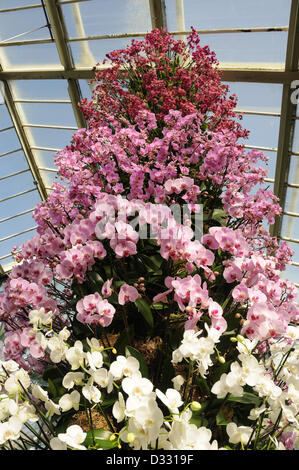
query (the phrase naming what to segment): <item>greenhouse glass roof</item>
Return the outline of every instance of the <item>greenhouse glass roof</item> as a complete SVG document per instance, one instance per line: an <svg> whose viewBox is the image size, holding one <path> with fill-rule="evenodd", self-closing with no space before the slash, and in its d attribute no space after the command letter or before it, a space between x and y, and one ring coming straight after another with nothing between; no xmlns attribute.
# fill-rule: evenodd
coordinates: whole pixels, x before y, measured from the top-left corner
<svg viewBox="0 0 299 470"><path fill-rule="evenodd" d="M202 45L208 44L216 53L222 72L222 79L239 98L238 109L243 115L243 126L251 132L244 146L261 150L269 157L269 173L266 184L279 197L284 216L270 228L271 234L287 241L295 253L292 264L287 268L286 276L298 286L299 260L299 112L298 108L299 96L299 0L212 0L208 2L203 0L0 0L0 231L0 269L2 273L9 271L14 261L11 254L12 248L21 244L33 235L36 228L32 214L35 205L48 197L53 181L57 181L54 163L55 152L67 145L76 129L86 126L85 120L77 105L81 98L92 96L89 81L94 75L93 67L102 62L107 52L126 46L133 38L141 38L154 27L165 27L179 38L184 38L193 26L199 33Z"/></svg>

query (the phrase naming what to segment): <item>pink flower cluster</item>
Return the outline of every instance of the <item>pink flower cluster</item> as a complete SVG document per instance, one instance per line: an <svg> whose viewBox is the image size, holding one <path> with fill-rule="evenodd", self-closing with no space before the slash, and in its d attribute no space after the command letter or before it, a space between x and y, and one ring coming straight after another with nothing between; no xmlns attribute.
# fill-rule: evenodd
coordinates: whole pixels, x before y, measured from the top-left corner
<svg viewBox="0 0 299 470"><path fill-rule="evenodd" d="M31 334L29 311L43 307L47 313L53 311L53 327L57 332L75 318L91 327L111 325L118 307L129 309L148 286L139 289L138 278L131 280L117 270L137 261L142 263L143 247L142 232L149 230L152 238L151 250L160 261L168 266L171 276L160 275L146 299L154 298L154 302L172 301L187 317L186 328L196 328L202 316L208 316L213 326L222 332L229 328L229 315L241 308L243 317L242 332L250 338L264 339L279 336L289 323L298 321L298 310L295 303L296 290L294 284L280 279L280 275L293 254L287 245L271 238L264 224L271 224L282 211L273 192L261 188L267 172L258 165L267 159L255 149L247 153L237 140L248 135L235 120L236 97L227 97L227 87L222 84L214 55L208 48L200 47L198 35L193 31L188 40L188 47L164 31L153 30L142 42L133 41L130 47L108 54L112 67L96 74L97 85L91 102L82 104L89 126L75 133L70 144L55 157L60 177L65 179L66 185L55 183L47 200L36 207L34 217L38 225L37 234L22 247L16 258L21 263L12 270L0 296L0 318L6 329L5 355L22 363L35 364L44 353ZM197 213L203 214L204 234L201 239L194 239L192 221ZM172 205L187 206L191 215L183 222L176 220L170 209ZM164 282L168 290L154 295ZM223 212L223 219L217 218L217 211ZM138 224L133 225L137 213ZM139 79L136 83L136 69ZM92 286L93 274L96 280Z"/></svg>
<svg viewBox="0 0 299 470"><path fill-rule="evenodd" d="M91 269L95 261L95 258L102 259L106 256L106 251L101 242L94 240L90 240L85 245L77 244L71 248L60 253L60 262L56 266L56 274L59 279L70 279L74 276L77 280L83 282L86 271Z"/></svg>
<svg viewBox="0 0 299 470"><path fill-rule="evenodd" d="M76 308L78 313L77 318L80 322L91 325L96 326L96 325L107 326L111 323L115 312L115 308L106 299L102 299L102 297L97 293L86 296L77 303Z"/></svg>
<svg viewBox="0 0 299 470"><path fill-rule="evenodd" d="M168 296L173 293L173 299L178 305L181 311L184 311L188 313L188 319L185 325L185 329L194 329L203 314L207 314L211 317L212 326L222 333L227 329L227 323L223 316L223 311L221 306L210 297L206 282L202 283L201 277L197 274L193 276L189 275L183 279L179 278L173 278L169 277L165 279L165 284L168 288L168 290L156 296L153 300L154 303L161 302L167 302Z"/></svg>
<svg viewBox="0 0 299 470"><path fill-rule="evenodd" d="M232 118L237 116L234 110L236 99L234 95L227 97L228 87L221 83L221 79L216 67L217 62L215 54L207 46L201 47L199 37L194 28L188 38L187 45L182 41L177 40L165 30L156 29L146 35L143 41L133 40L130 46L125 49L112 51L106 56L112 66L107 69L97 72L94 82L96 82L92 101L83 100L82 107L87 119L97 122L103 122L112 115L127 121L136 120L141 129L146 121L153 130L156 122L161 120L172 110L180 110L184 116L199 111L207 115L211 115L211 127L219 130L225 128L231 129L240 136L246 136L247 132ZM155 114L155 118L144 118L144 111L149 109ZM134 80L136 76L135 70L139 70L138 81Z"/></svg>

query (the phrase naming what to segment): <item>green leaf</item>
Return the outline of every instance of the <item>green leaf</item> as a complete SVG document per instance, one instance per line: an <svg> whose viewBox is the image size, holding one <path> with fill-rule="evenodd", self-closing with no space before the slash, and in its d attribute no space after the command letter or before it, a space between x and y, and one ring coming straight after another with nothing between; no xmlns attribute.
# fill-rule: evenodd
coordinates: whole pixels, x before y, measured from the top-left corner
<svg viewBox="0 0 299 470"><path fill-rule="evenodd" d="M191 418L189 422L191 424L195 424L197 428L199 428L203 426L208 426L208 422L206 418L201 414L195 413L193 413Z"/></svg>
<svg viewBox="0 0 299 470"><path fill-rule="evenodd" d="M139 256L141 257L140 258L145 265L151 270L153 271L157 271L160 267L162 263L163 259L159 260L156 259L156 257L152 256L151 257L143 254Z"/></svg>
<svg viewBox="0 0 299 470"><path fill-rule="evenodd" d="M159 302L154 304L153 303L153 308L157 310L163 310L164 307L165 309L165 304L161 302Z"/></svg>
<svg viewBox="0 0 299 470"><path fill-rule="evenodd" d="M189 421L190 424L195 424L198 428L202 426L202 422L203 418L201 415L195 415L193 414Z"/></svg>
<svg viewBox="0 0 299 470"><path fill-rule="evenodd" d="M118 399L118 397L116 396L108 396L108 397L103 399L103 401L101 401L101 404L102 408L106 408L112 406Z"/></svg>
<svg viewBox="0 0 299 470"><path fill-rule="evenodd" d="M49 378L52 380L53 380L59 377L60 375L59 371L57 367L58 366L51 367L53 366L46 368L45 367L42 378L47 382Z"/></svg>
<svg viewBox="0 0 299 470"><path fill-rule="evenodd" d="M78 339L82 340L85 339L90 333L88 326L78 321L75 316L72 322L72 329L74 334L77 340Z"/></svg>
<svg viewBox="0 0 299 470"><path fill-rule="evenodd" d="M199 387L201 392L206 395L210 395L211 393L209 386L206 379L205 379L201 376L197 377L196 377L195 381L196 383Z"/></svg>
<svg viewBox="0 0 299 470"><path fill-rule="evenodd" d="M229 295L225 300L222 305L222 309L224 310L228 303L231 298Z"/></svg>
<svg viewBox="0 0 299 470"><path fill-rule="evenodd" d="M53 382L49 377L48 379L48 390L50 394L50 396L55 397L57 395L57 391L55 386Z"/></svg>
<svg viewBox="0 0 299 470"><path fill-rule="evenodd" d="M100 275L100 274L94 271L90 271L88 274L88 277L90 281L95 283L97 285L101 286L104 282L103 278Z"/></svg>
<svg viewBox="0 0 299 470"><path fill-rule="evenodd" d="M114 292L112 292L111 296L107 299L109 299L109 303L116 304L118 304L118 297L116 293Z"/></svg>
<svg viewBox="0 0 299 470"><path fill-rule="evenodd" d="M216 424L219 426L227 426L225 425L229 424L224 417L221 409L220 409L216 416Z"/></svg>
<svg viewBox="0 0 299 470"><path fill-rule="evenodd" d="M104 449L111 449L117 447L117 439L110 441L110 438L112 434L110 431L102 429L95 429L87 432L86 438L83 444L87 447L92 447Z"/></svg>
<svg viewBox="0 0 299 470"><path fill-rule="evenodd" d="M237 396L229 395L228 399L227 400L232 402L236 402L246 404L252 404L259 405L260 403L260 398L252 393L246 392L244 392L242 396L238 397Z"/></svg>
<svg viewBox="0 0 299 470"><path fill-rule="evenodd" d="M228 372L229 369L232 361L230 360L231 361L227 361L223 364L219 364L219 365L216 370L214 375L213 378L214 383L220 380L221 375Z"/></svg>
<svg viewBox="0 0 299 470"><path fill-rule="evenodd" d="M125 349L127 345L128 341L127 333L126 330L123 330L117 340L114 346L117 351L118 355L124 355L125 353ZM135 329L133 324L129 326L129 333L131 340L133 340L135 336Z"/></svg>
<svg viewBox="0 0 299 470"><path fill-rule="evenodd" d="M167 390L169 388L173 388L173 384L172 380L175 375L175 370L173 365L171 362L172 357L167 355L163 361L161 373L161 381L159 387L163 392ZM162 354L162 351L159 353Z"/></svg>
<svg viewBox="0 0 299 470"><path fill-rule="evenodd" d="M138 361L140 366L140 371L143 377L147 378L149 377L149 373L147 364L142 354L137 350L131 346L127 345L126 348L126 357L131 356L135 357Z"/></svg>
<svg viewBox="0 0 299 470"><path fill-rule="evenodd" d="M212 220L218 221L217 222L221 225L225 225L225 219L228 217L226 213L221 209L216 209L213 211Z"/></svg>
<svg viewBox="0 0 299 470"><path fill-rule="evenodd" d="M153 327L153 318L151 310L148 304L144 298L140 298L142 299L137 299L135 302L136 307L137 305L138 310L143 316L146 321L150 327Z"/></svg>

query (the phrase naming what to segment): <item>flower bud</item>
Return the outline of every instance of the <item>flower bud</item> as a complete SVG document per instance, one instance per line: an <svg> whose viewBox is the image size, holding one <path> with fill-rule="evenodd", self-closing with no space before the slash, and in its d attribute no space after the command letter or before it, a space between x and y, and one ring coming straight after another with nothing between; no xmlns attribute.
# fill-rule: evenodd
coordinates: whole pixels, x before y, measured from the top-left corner
<svg viewBox="0 0 299 470"><path fill-rule="evenodd" d="M237 342L238 341L236 337L231 337L230 340L232 342Z"/></svg>
<svg viewBox="0 0 299 470"><path fill-rule="evenodd" d="M113 347L112 352L113 354L117 354L117 350L114 348Z"/></svg>
<svg viewBox="0 0 299 470"><path fill-rule="evenodd" d="M224 357L223 356L219 356L218 359L218 361L222 364L224 364L226 362Z"/></svg>
<svg viewBox="0 0 299 470"><path fill-rule="evenodd" d="M186 310L187 313L190 313L193 309L193 307L189 306L187 306L185 310Z"/></svg>
<svg viewBox="0 0 299 470"><path fill-rule="evenodd" d="M202 407L200 403L196 401L195 401L191 402L191 403L190 407L192 411L199 411Z"/></svg>
<svg viewBox="0 0 299 470"><path fill-rule="evenodd" d="M245 339L242 335L238 334L240 335L237 335L237 339L239 342L243 342Z"/></svg>
<svg viewBox="0 0 299 470"><path fill-rule="evenodd" d="M109 439L110 441L114 441L116 439L116 435L114 434L112 434Z"/></svg>

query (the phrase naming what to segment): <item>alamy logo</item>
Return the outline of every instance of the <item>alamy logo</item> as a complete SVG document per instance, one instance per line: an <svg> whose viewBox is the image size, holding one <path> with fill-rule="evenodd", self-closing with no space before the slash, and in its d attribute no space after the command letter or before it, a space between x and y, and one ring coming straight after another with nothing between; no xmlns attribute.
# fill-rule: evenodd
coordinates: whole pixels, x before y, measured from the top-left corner
<svg viewBox="0 0 299 470"><path fill-rule="evenodd" d="M292 104L297 105L299 104L299 80L295 80L291 82L291 89L295 89L294 90L291 94L291 100Z"/></svg>
<svg viewBox="0 0 299 470"><path fill-rule="evenodd" d="M153 239L158 238L163 240L172 239L181 239L185 236L190 239L200 240L203 234L203 213L201 205L198 204L196 209L191 211L188 204L179 205L175 204L168 206L161 204L142 204L138 207L133 207L129 204L123 203L116 207L104 202L97 205L97 221L96 233L99 239L126 239L128 238L133 239L137 237L140 239ZM119 199L118 202L124 202L124 200Z"/></svg>

